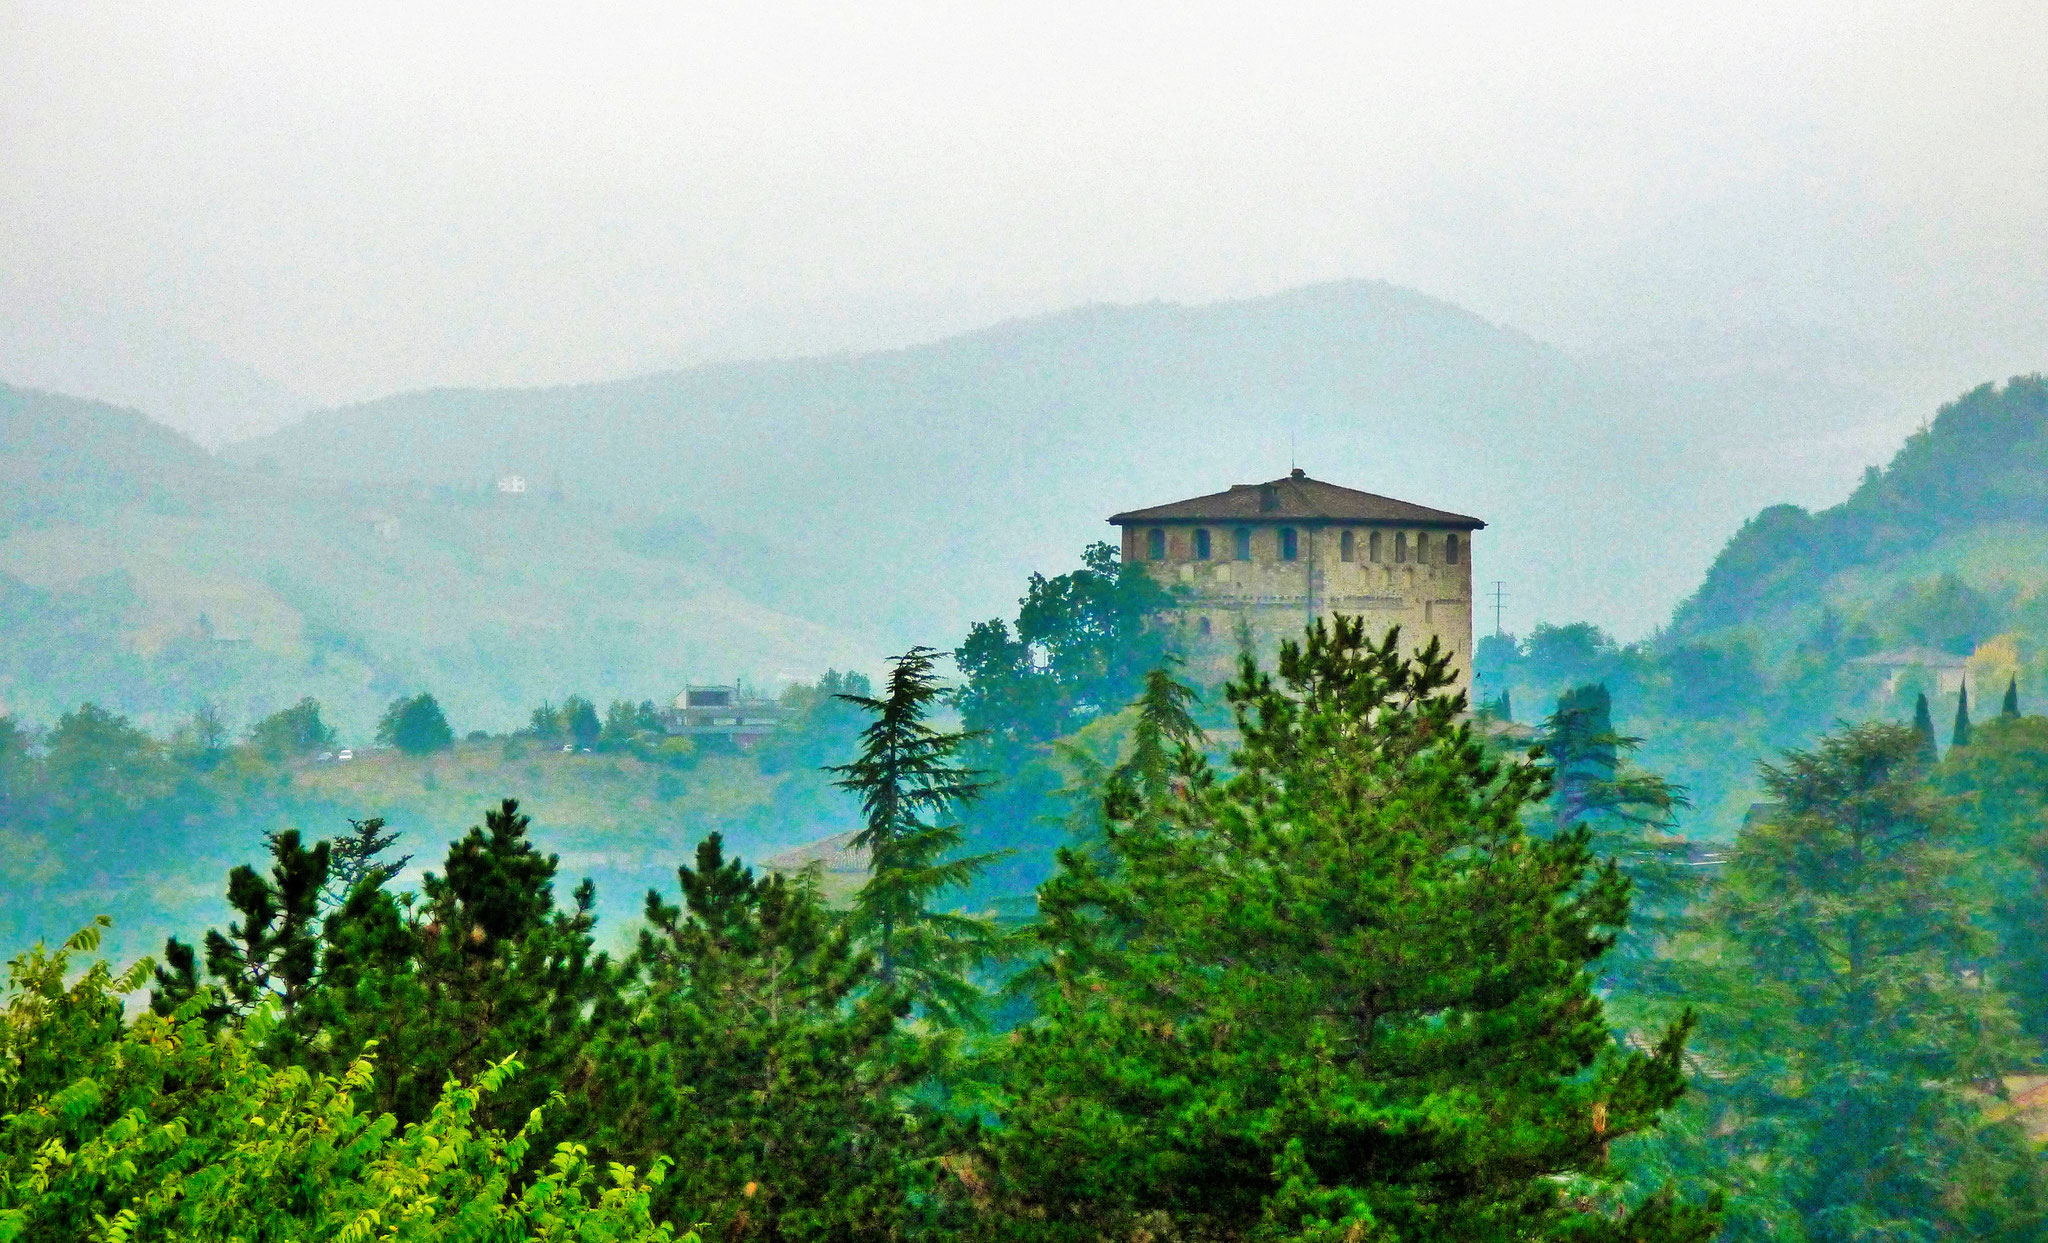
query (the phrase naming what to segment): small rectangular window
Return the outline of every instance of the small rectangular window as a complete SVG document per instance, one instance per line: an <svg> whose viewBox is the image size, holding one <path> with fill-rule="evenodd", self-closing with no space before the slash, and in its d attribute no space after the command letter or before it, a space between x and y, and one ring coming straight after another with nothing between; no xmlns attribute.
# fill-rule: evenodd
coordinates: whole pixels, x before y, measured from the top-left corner
<svg viewBox="0 0 2048 1243"><path fill-rule="evenodd" d="M1163 528L1153 528L1148 531L1148 558L1155 561L1165 559L1166 553L1166 535Z"/></svg>
<svg viewBox="0 0 2048 1243"><path fill-rule="evenodd" d="M1197 560L1207 560L1211 558L1211 536L1208 529L1197 529L1194 534L1194 555Z"/></svg>
<svg viewBox="0 0 2048 1243"><path fill-rule="evenodd" d="M1372 531L1368 538L1368 557L1371 562L1376 563L1382 561L1382 534L1378 531Z"/></svg>
<svg viewBox="0 0 2048 1243"><path fill-rule="evenodd" d="M1415 559L1419 564L1429 564L1429 535L1425 532L1417 532L1415 546Z"/></svg>
<svg viewBox="0 0 2048 1243"><path fill-rule="evenodd" d="M1252 536L1251 529L1247 527L1240 527L1235 529L1234 535L1235 543L1235 559L1241 561L1249 561L1252 556Z"/></svg>
<svg viewBox="0 0 2048 1243"><path fill-rule="evenodd" d="M1405 563L1408 559L1407 532L1396 532L1394 539L1394 549L1393 558L1396 563Z"/></svg>
<svg viewBox="0 0 2048 1243"><path fill-rule="evenodd" d="M1455 565L1460 563L1460 537L1456 534L1450 534L1446 536L1445 549L1445 560L1447 564Z"/></svg>
<svg viewBox="0 0 2048 1243"><path fill-rule="evenodd" d="M1345 529L1340 536L1340 560L1344 562L1352 562L1355 558L1355 540L1353 532Z"/></svg>
<svg viewBox="0 0 2048 1243"><path fill-rule="evenodd" d="M1280 555L1283 560L1292 561L1298 558L1298 543L1297 534L1294 528L1281 528L1280 535Z"/></svg>

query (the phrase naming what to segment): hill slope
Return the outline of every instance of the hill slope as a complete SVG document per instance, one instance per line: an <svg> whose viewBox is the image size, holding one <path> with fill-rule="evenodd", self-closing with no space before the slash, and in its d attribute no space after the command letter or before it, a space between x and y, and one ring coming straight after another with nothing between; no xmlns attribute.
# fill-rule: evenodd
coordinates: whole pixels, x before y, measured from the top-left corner
<svg viewBox="0 0 2048 1243"><path fill-rule="evenodd" d="M2048 582L2048 379L2036 374L1978 388L1943 406L1927 428L1909 437L1886 468L1869 467L1861 485L1844 503L1815 513L1787 504L1763 510L1745 524L1718 557L1698 590L1677 612L1671 632L1681 639L1737 626L1800 636L1829 608L1849 622L1865 623L1878 641L1929 643L1967 654L1971 646L2032 615L2026 609ZM1914 604L1919 590L1948 592L1952 601ZM1938 584L1942 575L1953 575L1970 599Z"/></svg>
<svg viewBox="0 0 2048 1243"><path fill-rule="evenodd" d="M1314 476L1484 517L1493 525L1476 546L1480 577L1509 577L1525 616L1590 616L1626 630L1648 630L1696 582L1718 539L1760 495L1700 469L1702 424L1658 405L1653 391L1613 381L1539 342L1424 295L1373 282L1343 282L1238 303L1086 307L897 352L717 366L602 384L537 390L420 392L316 415L282 432L230 448L233 459L295 477L442 483L472 488L500 470L556 482L574 499L687 514L782 549L771 600L818 621L856 613L876 619L894 642L951 642L972 621L1006 609L1025 573L1070 565L1083 543L1107 536L1106 514L1285 473L1290 452Z"/></svg>
<svg viewBox="0 0 2048 1243"><path fill-rule="evenodd" d="M162 727L207 699L238 725L310 693L323 699L351 739L361 742L385 701L425 686L440 696L458 727L513 725L531 704L577 691L603 698L665 696L687 679L800 676L871 661L879 649L854 626L820 626L764 605L703 562L664 544L690 530L529 496L271 478L227 466L138 413L0 385L0 623L11 640L0 649L0 710L43 720L90 698Z"/></svg>

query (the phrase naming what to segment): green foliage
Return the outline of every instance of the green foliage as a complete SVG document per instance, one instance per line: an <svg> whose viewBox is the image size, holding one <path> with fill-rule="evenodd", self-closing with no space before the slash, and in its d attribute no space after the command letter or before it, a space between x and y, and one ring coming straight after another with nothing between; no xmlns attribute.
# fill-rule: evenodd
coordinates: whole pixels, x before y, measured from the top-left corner
<svg viewBox="0 0 2048 1243"><path fill-rule="evenodd" d="M227 757L230 743L230 732L218 708L210 703L203 703L174 730L169 740L169 753L174 760L188 767L201 771L209 771L216 767Z"/></svg>
<svg viewBox="0 0 2048 1243"><path fill-rule="evenodd" d="M1930 767L1938 762L1939 754L1929 702L1924 692L1917 694L1912 728L1918 741L1920 758Z"/></svg>
<svg viewBox="0 0 2048 1243"><path fill-rule="evenodd" d="M628 1166L598 1168L582 1147L564 1143L543 1163L533 1151L540 1114L509 1136L479 1126L480 1107L520 1069L509 1058L486 1068L469 1086L448 1082L420 1122L400 1129L392 1117L367 1114L357 1106L373 1070L367 1054L337 1076L267 1065L256 1056L270 1023L261 1012L246 1030L208 1028L200 996L170 1015L145 1014L130 1026L120 1023L121 997L147 976L147 961L117 977L99 960L68 985L72 954L94 950L97 930L88 930L52 954L38 947L12 961L0 1033L0 1239L371 1240L433 1241L490 1238L654 1242L678 1237L650 1211L667 1163L656 1159L644 1176Z"/></svg>
<svg viewBox="0 0 2048 1243"><path fill-rule="evenodd" d="M337 732L322 721L320 702L307 695L293 706L271 714L256 723L249 731L250 742L265 756L274 760L298 758L333 749Z"/></svg>
<svg viewBox="0 0 2048 1243"><path fill-rule="evenodd" d="M1123 563L1113 546L1097 542L1083 552L1083 568L1050 579L1033 573L1013 628L999 618L975 624L953 657L966 682L954 697L969 731L1000 741L1043 742L1069 733L1099 714L1115 711L1135 697L1145 672L1162 664L1168 654L1164 634L1146 620L1169 600L1142 565Z"/></svg>
<svg viewBox="0 0 2048 1243"><path fill-rule="evenodd" d="M1524 812L1547 794L1543 768L1490 762L1466 728L1441 649L1404 661L1397 634L1369 644L1356 622L1341 620L1282 648L1277 684L1248 661L1227 693L1244 739L1230 775L1218 774L1190 744L1177 748L1173 779L1143 809L1109 809L1105 857L1068 849L1039 897L1037 1017L1000 1048L992 1107L1003 1123L986 1138L999 1201L1019 1237L1454 1238L1707 1239L1715 1212L1655 1195L1629 1209L1601 1191L1619 1178L1607 1145L1650 1128L1682 1092L1683 1021L1638 1053L1613 1044L1588 971L1626 920L1626 882L1592 857L1584 828L1536 838L1523 829Z"/></svg>
<svg viewBox="0 0 2048 1243"><path fill-rule="evenodd" d="M274 864L267 878L244 864L229 872L227 902L242 918L229 924L227 932L209 931L205 938L208 975L221 983L226 1002L236 1014L247 1014L261 1005L275 1003L287 1018L295 1013L314 985L319 970L318 925L322 895L330 876L330 845L325 841L304 848L299 833L288 830L268 840ZM174 964L175 976L160 975L153 1007L160 1014L169 1013L189 1000L190 981L185 977L190 954L173 937L166 947L166 959Z"/></svg>
<svg viewBox="0 0 2048 1243"><path fill-rule="evenodd" d="M469 1078L513 1055L532 1069L531 1088L518 1083L483 1108L500 1123L542 1104L547 1090L572 1088L586 1072L580 1049L590 1036L590 1008L608 989L613 967L593 946L594 888L586 881L576 889L571 910L557 909L552 888L559 859L540 853L526 836L530 821L507 799L449 848L442 872L425 874L417 906L374 886L359 885L327 920L323 986L298 1017L326 1049L353 1050L374 1040L386 1053L373 1079L376 1106L408 1121L422 1117L447 1077Z"/></svg>
<svg viewBox="0 0 2048 1243"><path fill-rule="evenodd" d="M1970 745L1972 727L1969 712L1967 683L1959 690L1957 707L1952 733L1951 746L1961 747Z"/></svg>
<svg viewBox="0 0 2048 1243"><path fill-rule="evenodd" d="M1660 960L1671 939L1680 931L1700 890L1696 873L1689 865L1687 840L1677 834L1678 814L1690 805L1685 790L1626 761L1643 740L1620 734L1613 729L1611 696L1604 685L1580 686L1562 696L1540 735L1540 747L1552 766L1550 833L1561 833L1583 825L1594 855L1614 862L1630 885L1629 922L1601 967L1605 983L1627 989L1632 997L1659 990Z"/></svg>
<svg viewBox="0 0 2048 1243"><path fill-rule="evenodd" d="M1000 934L990 921L958 912L932 910L932 899L966 884L1001 855L993 853L954 858L965 838L959 825L947 818L980 796L987 786L955 758L968 735L933 729L925 720L944 694L932 669L940 653L920 646L894 659L883 697L842 694L841 699L873 716L861 735L858 755L851 763L832 767L841 787L859 796L864 823L852 845L869 853L869 877L854 900L854 929L876 949L878 976L884 987L902 987L929 1016L956 1023L973 1019L980 994L968 975L1000 947Z"/></svg>
<svg viewBox="0 0 2048 1243"><path fill-rule="evenodd" d="M825 909L808 878L756 877L713 836L697 846L695 865L678 867L681 907L648 892L645 927L625 968L636 987L605 1004L590 1055L607 1068L587 1089L588 1109L602 1121L593 1147L618 1159L643 1163L666 1151L681 1163L658 1203L688 1206L717 1236L777 1239L902 1237L929 1225L939 1205L928 1150L904 1093L934 1069L941 1047L900 1030L901 995L872 988L873 956L857 950L848 924Z"/></svg>
<svg viewBox="0 0 2048 1243"><path fill-rule="evenodd" d="M2017 686L2017 675L2012 675L2002 701L2000 715L2002 719L2017 719L2021 716Z"/></svg>
<svg viewBox="0 0 2048 1243"><path fill-rule="evenodd" d="M104 817L125 819L169 801L178 781L161 744L120 715L88 703L62 716L44 740L43 780L54 814L77 823Z"/></svg>
<svg viewBox="0 0 2048 1243"><path fill-rule="evenodd" d="M1841 731L1765 770L1765 786L1779 810L1743 833L1713 899L1688 998L1701 1007L1702 1113L1677 1163L1704 1183L1732 1186L1731 1239L2039 1238L2048 1225L2048 1173L2015 1124L1993 1121L1973 1083L1990 1083L2025 1060L2010 1004L1980 971L1995 946L1985 927L1985 897L1966 884L1960 824L1924 778L1923 740L1909 727L1868 724Z"/></svg>
<svg viewBox="0 0 2048 1243"><path fill-rule="evenodd" d="M628 700L615 700L607 708L600 735L601 741L608 746L622 746L638 740L645 735L659 735L663 729L663 720L660 712L651 700L643 700L636 704Z"/></svg>
<svg viewBox="0 0 2048 1243"><path fill-rule="evenodd" d="M416 696L399 698L390 703L377 726L376 741L392 746L409 755L423 755L448 749L454 742L453 733L438 703L430 693L422 692Z"/></svg>
<svg viewBox="0 0 2048 1243"><path fill-rule="evenodd" d="M1678 611L1673 628L1681 634L1755 621L1809 595L1839 569L1921 548L1960 528L2003 520L2036 521L2045 495L2039 463L2048 458L2048 376L2016 376L2003 386L1985 384L1942 407L1928 428L1910 436L1886 469L1871 472L1845 503L1813 515L1789 504L1765 510L1741 529L1714 564L1699 592ZM1902 619L1914 640L1958 649L1966 640L1988 638L1994 619L1953 585L1935 584L1934 593L1951 595L1965 610L1959 613L1935 600L1924 613L1909 599Z"/></svg>
<svg viewBox="0 0 2048 1243"><path fill-rule="evenodd" d="M571 695L564 701L560 711L563 735L580 747L592 747L597 743L603 733L603 726L593 702L579 695Z"/></svg>
<svg viewBox="0 0 2048 1243"><path fill-rule="evenodd" d="M1951 797L1964 834L1960 844L1968 859L1967 885L1986 906L1984 920L1999 942L1998 956L1986 964L1988 975L2012 1001L2021 1027L2033 1049L2048 1049L2048 717L2001 717L1976 728L1970 748L1951 752L1936 774L1938 788Z"/></svg>

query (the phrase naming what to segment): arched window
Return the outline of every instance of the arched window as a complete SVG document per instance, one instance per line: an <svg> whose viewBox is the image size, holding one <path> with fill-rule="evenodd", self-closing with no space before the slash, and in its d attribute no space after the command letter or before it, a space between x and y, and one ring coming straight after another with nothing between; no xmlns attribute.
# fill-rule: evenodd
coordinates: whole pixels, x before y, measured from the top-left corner
<svg viewBox="0 0 2048 1243"><path fill-rule="evenodd" d="M1211 534L1207 528L1198 528L1194 534L1194 555L1197 560L1207 560L1211 558Z"/></svg>
<svg viewBox="0 0 2048 1243"><path fill-rule="evenodd" d="M1248 561L1252 558L1252 535L1250 527L1239 527L1234 530L1235 554L1235 560Z"/></svg>
<svg viewBox="0 0 2048 1243"><path fill-rule="evenodd" d="M1407 532L1395 532L1394 543L1394 553L1393 558L1396 563L1405 563L1408 559L1408 551Z"/></svg>
<svg viewBox="0 0 2048 1243"><path fill-rule="evenodd" d="M1455 565L1460 563L1460 538L1457 534L1453 533L1446 536L1445 545L1445 560L1447 564Z"/></svg>
<svg viewBox="0 0 2048 1243"><path fill-rule="evenodd" d="M1368 538L1368 557L1371 562L1377 563L1382 560L1382 534L1378 531L1372 531Z"/></svg>
<svg viewBox="0 0 2048 1243"><path fill-rule="evenodd" d="M1298 555L1298 541L1296 529L1287 526L1279 531L1281 559L1289 561L1297 560Z"/></svg>
<svg viewBox="0 0 2048 1243"><path fill-rule="evenodd" d="M1163 528L1153 528L1148 531L1147 542L1148 558L1155 561L1165 559L1166 553L1166 535Z"/></svg>
<svg viewBox="0 0 2048 1243"><path fill-rule="evenodd" d="M1425 532L1417 532L1415 543L1415 559L1418 563L1425 564L1429 563L1429 535Z"/></svg>
<svg viewBox="0 0 2048 1243"><path fill-rule="evenodd" d="M1210 636L1212 632L1211 620L1206 616L1198 618L1197 630L1199 635L1206 638Z"/></svg>
<svg viewBox="0 0 2048 1243"><path fill-rule="evenodd" d="M1344 562L1352 562L1355 558L1355 540L1353 532L1345 529L1340 536L1340 560Z"/></svg>

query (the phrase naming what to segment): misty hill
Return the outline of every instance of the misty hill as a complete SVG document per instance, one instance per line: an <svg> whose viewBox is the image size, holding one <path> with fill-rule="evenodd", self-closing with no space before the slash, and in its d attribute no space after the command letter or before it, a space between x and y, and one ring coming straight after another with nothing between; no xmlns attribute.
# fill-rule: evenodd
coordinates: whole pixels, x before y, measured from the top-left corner
<svg viewBox="0 0 2048 1243"><path fill-rule="evenodd" d="M309 694L320 697L351 740L362 741L387 700L426 687L441 697L459 728L511 726L532 703L577 691L594 696L664 697L689 678L803 676L871 660L878 647L854 625L823 626L768 607L692 554L697 547L738 548L679 522L549 499L542 491L510 499L495 492L264 477L227 464L131 410L0 385L0 628L0 710L46 722L83 700L95 700L161 728L210 700L237 726Z"/></svg>
<svg viewBox="0 0 2048 1243"><path fill-rule="evenodd" d="M1967 656L1974 646L2013 626L2048 640L2048 384L2037 374L1975 389L1942 407L1927 428L1910 436L1885 468L1869 467L1860 486L1844 503L1815 513L1789 504L1767 508L1745 523L1711 567L1699 591L1678 610L1671 631L1679 639L1740 627L1797 639L1831 613L1830 626L1862 626L1876 642L1931 645Z"/></svg>
<svg viewBox="0 0 2048 1243"><path fill-rule="evenodd" d="M1069 567L1085 542L1107 537L1106 514L1285 472L1291 447L1310 475L1487 518L1475 551L1480 580L1504 577L1522 616L1591 617L1621 629L1648 630L1693 586L1727 530L1780 487L1714 470L1716 447L1755 428L1703 418L1632 373L1626 381L1447 303L1377 282L1344 282L1235 303L1093 307L1011 323L917 348L852 356L720 365L600 384L541 389L420 391L326 413L228 451L233 460L280 477L475 487L502 471L557 485L574 501L689 516L770 549L770 570L749 586L780 608L828 625L853 615L872 620L895 642L952 643L971 621L1007 610L1027 572Z"/></svg>
<svg viewBox="0 0 2048 1243"><path fill-rule="evenodd" d="M220 350L165 323L102 308L52 304L44 297L0 287L0 377L19 386L72 394L139 410L208 446L269 431L296 418L315 405L257 370L224 355Z"/></svg>

